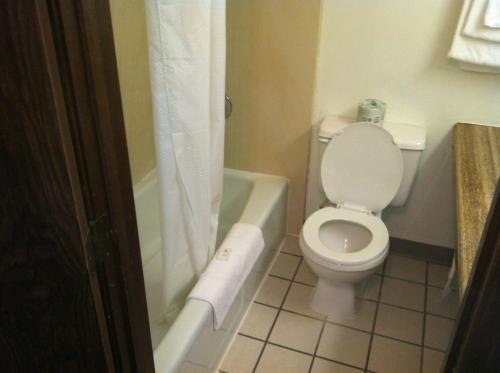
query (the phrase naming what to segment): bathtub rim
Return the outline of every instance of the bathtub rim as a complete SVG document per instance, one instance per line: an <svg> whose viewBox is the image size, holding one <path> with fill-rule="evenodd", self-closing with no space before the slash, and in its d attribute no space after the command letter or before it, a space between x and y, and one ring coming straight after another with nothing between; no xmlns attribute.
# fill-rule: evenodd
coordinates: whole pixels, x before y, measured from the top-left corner
<svg viewBox="0 0 500 373"><path fill-rule="evenodd" d="M199 333L208 320L212 318L212 308L210 304L198 299L189 299L184 306L157 347L153 351L156 373L172 373L177 371L183 363L185 357L189 352ZM238 222L258 225L262 230L266 222L284 194L288 192L289 181L284 177L231 169L224 169L225 175L241 178L252 182L253 186L246 205Z"/></svg>

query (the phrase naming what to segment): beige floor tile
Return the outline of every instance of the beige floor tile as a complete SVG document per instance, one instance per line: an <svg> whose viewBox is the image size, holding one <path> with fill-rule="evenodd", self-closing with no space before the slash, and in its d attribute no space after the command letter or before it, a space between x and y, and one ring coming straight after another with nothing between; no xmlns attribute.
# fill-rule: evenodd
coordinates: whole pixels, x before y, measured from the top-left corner
<svg viewBox="0 0 500 373"><path fill-rule="evenodd" d="M427 294L427 312L438 315L452 318L456 318L457 313L459 305L459 302L457 292L454 291L445 295L441 289L433 287L428 287Z"/></svg>
<svg viewBox="0 0 500 373"><path fill-rule="evenodd" d="M395 255L390 255L388 258L386 263L385 274L386 275L411 281L415 281L423 284L425 283L426 269L426 262L424 261L407 257Z"/></svg>
<svg viewBox="0 0 500 373"><path fill-rule="evenodd" d="M383 281L381 299L382 302L403 307L414 309L418 311L424 311L425 286L418 284L396 279L389 278L385 277Z"/></svg>
<svg viewBox="0 0 500 373"><path fill-rule="evenodd" d="M290 281L285 280L274 277L267 276L264 280L264 282L255 300L262 303L273 306L278 307L280 306L284 298L290 283Z"/></svg>
<svg viewBox="0 0 500 373"><path fill-rule="evenodd" d="M372 371L387 373L419 373L420 369L421 348L410 344L374 335L369 360L368 369Z"/></svg>
<svg viewBox="0 0 500 373"><path fill-rule="evenodd" d="M285 302L283 306L283 309L299 313L305 315L318 318L324 318L324 316L314 311L310 306L310 305L315 289L314 287L309 286L296 283L292 283L290 290L287 295Z"/></svg>
<svg viewBox="0 0 500 373"><path fill-rule="evenodd" d="M220 367L221 370L233 373L250 373L254 368L264 343L253 339L238 335L237 335L233 341Z"/></svg>
<svg viewBox="0 0 500 373"><path fill-rule="evenodd" d="M369 334L359 331L341 326L326 323L318 349L317 355L361 368L364 368L368 351L369 341Z"/></svg>
<svg viewBox="0 0 500 373"><path fill-rule="evenodd" d="M284 253L279 253L270 271L270 274L288 279L292 279L297 269L299 263L301 259L297 256L291 255Z"/></svg>
<svg viewBox="0 0 500 373"><path fill-rule="evenodd" d="M442 350L446 350L453 330L454 325L454 321L440 317L430 315L426 315L425 342L425 346L431 347Z"/></svg>
<svg viewBox="0 0 500 373"><path fill-rule="evenodd" d="M441 352L425 348L423 356L423 364L422 373L441 373L441 366L443 363L445 354Z"/></svg>
<svg viewBox="0 0 500 373"><path fill-rule="evenodd" d="M185 361L180 368L179 368L177 373L206 373L207 371L207 367L199 365L189 362Z"/></svg>
<svg viewBox="0 0 500 373"><path fill-rule="evenodd" d="M380 304L379 306L375 328L375 333L395 338L414 343L421 344L423 328L423 313L403 309L391 306Z"/></svg>
<svg viewBox="0 0 500 373"><path fill-rule="evenodd" d="M326 360L319 358L315 358L311 372L312 373L357 373L362 372L362 370L353 368Z"/></svg>
<svg viewBox="0 0 500 373"><path fill-rule="evenodd" d="M440 287L444 287L448 279L448 275L451 267L442 266L437 264L429 263L428 272L428 285L431 285Z"/></svg>
<svg viewBox="0 0 500 373"><path fill-rule="evenodd" d="M312 286L316 286L317 280L318 278L316 274L312 271L304 260L300 265L296 276L294 280L295 281L301 282Z"/></svg>
<svg viewBox="0 0 500 373"><path fill-rule="evenodd" d="M375 273L381 275L383 274L384 270L385 262L383 263L377 267L377 269Z"/></svg>
<svg viewBox="0 0 500 373"><path fill-rule="evenodd" d="M265 276L265 275L259 272L254 271L250 271L250 272L247 277L247 278L243 284L242 291L243 289L243 298L246 300L252 301L254 297L255 293L259 288L259 287Z"/></svg>
<svg viewBox="0 0 500 373"><path fill-rule="evenodd" d="M255 303L252 303L248 312L240 328L239 332L247 335L262 339L266 339L277 314L278 310L270 307Z"/></svg>
<svg viewBox="0 0 500 373"><path fill-rule="evenodd" d="M372 275L366 280L358 284L356 290L357 296L364 299L377 301L379 296L381 281L382 276L378 275Z"/></svg>
<svg viewBox="0 0 500 373"><path fill-rule="evenodd" d="M269 341L280 345L309 353L313 353L317 343L322 327L322 321L291 313L282 310L279 315L270 337Z"/></svg>
<svg viewBox="0 0 500 373"><path fill-rule="evenodd" d="M371 332L373 325L376 307L376 303L370 301L364 300L358 300L356 307L356 314L349 317L337 317L329 316L328 320L336 323L370 332Z"/></svg>
<svg viewBox="0 0 500 373"><path fill-rule="evenodd" d="M312 357L301 353L282 348L281 347L267 344L256 370L257 373L307 373L310 365Z"/></svg>
<svg viewBox="0 0 500 373"><path fill-rule="evenodd" d="M287 253L295 255L302 256L302 252L299 246L299 243L298 238L299 237L287 235L285 239L285 243L283 245L281 249L281 252Z"/></svg>

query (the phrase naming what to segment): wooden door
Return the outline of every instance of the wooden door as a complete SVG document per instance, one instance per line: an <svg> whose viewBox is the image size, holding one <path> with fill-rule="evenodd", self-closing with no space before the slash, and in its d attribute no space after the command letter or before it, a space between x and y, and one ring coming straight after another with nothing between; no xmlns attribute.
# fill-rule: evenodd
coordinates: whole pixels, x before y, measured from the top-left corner
<svg viewBox="0 0 500 373"><path fill-rule="evenodd" d="M154 372L136 224L108 6L106 1L7 0L0 2L0 248L0 372Z"/></svg>

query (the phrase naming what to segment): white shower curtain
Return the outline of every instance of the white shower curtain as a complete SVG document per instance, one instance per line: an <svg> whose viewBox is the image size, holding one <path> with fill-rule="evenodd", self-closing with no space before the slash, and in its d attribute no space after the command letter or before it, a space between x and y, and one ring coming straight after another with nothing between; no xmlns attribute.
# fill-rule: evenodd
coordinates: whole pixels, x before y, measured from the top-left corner
<svg viewBox="0 0 500 373"><path fill-rule="evenodd" d="M189 291L214 254L218 219L218 212L222 193L224 131L225 40L225 0L146 0L151 83L152 87L158 176L160 188L163 279L163 314L167 322L173 320L182 306Z"/></svg>

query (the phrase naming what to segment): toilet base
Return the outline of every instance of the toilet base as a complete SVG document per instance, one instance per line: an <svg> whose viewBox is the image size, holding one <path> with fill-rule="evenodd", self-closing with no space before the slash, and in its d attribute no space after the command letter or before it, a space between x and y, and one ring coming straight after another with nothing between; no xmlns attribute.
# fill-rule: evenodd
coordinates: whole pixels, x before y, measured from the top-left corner
<svg viewBox="0 0 500 373"><path fill-rule="evenodd" d="M345 283L325 280L320 278L318 281L311 303L311 308L315 311L323 315L338 318L338 317L347 318L354 317L356 313L355 283Z"/></svg>

